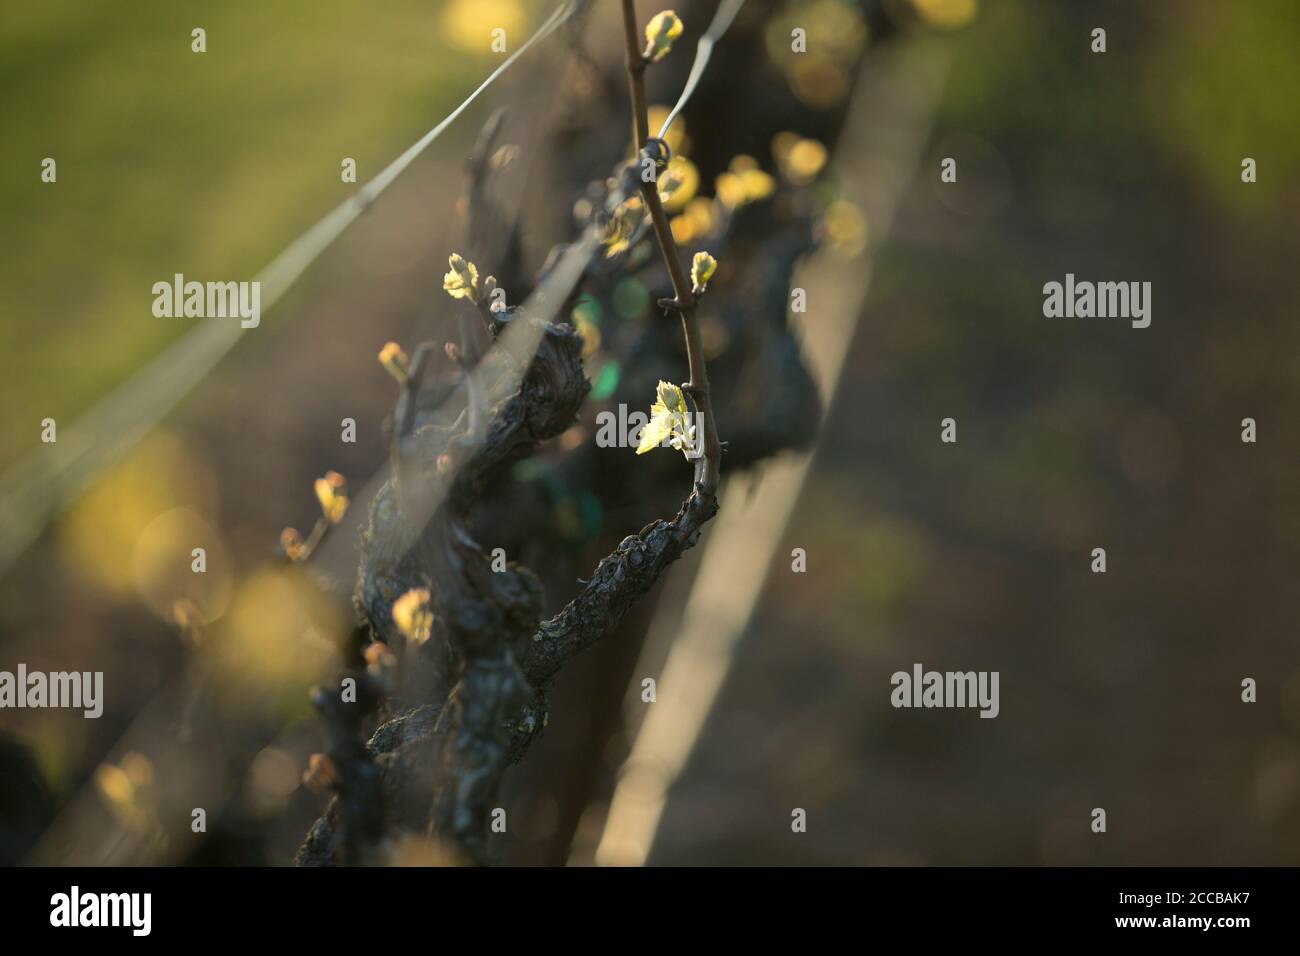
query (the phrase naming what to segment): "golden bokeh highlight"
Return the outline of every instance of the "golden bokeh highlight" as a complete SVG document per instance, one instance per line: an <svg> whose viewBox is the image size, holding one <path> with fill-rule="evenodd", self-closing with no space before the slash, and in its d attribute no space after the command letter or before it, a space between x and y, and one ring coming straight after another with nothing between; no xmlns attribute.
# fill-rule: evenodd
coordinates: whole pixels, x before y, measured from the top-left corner
<svg viewBox="0 0 1300 956"><path fill-rule="evenodd" d="M862 253L866 247L869 237L868 224L860 208L850 200L838 199L831 203L823 217L823 226L825 237L831 252L840 258L851 259Z"/></svg>
<svg viewBox="0 0 1300 956"><path fill-rule="evenodd" d="M691 142L686 131L686 120L679 115L662 137L668 147L672 156L688 156L691 148ZM647 108L648 128L651 135L656 135L669 116L670 108L660 103Z"/></svg>
<svg viewBox="0 0 1300 956"><path fill-rule="evenodd" d="M724 205L732 209L770 197L775 192L776 182L772 176L760 169L756 160L751 156L742 154L735 157L729 165L729 170L715 178L715 192L718 200Z"/></svg>
<svg viewBox="0 0 1300 956"><path fill-rule="evenodd" d="M242 686L257 692L279 689L292 700L304 699L305 689L330 663L346 623L341 606L324 592L297 566L265 566L235 589L227 614L214 626L213 637L202 645L216 677L228 686Z"/></svg>
<svg viewBox="0 0 1300 956"><path fill-rule="evenodd" d="M157 817L157 799L155 791L153 766L147 758L136 752L127 752L117 764L105 763L96 768L94 775L95 788L101 799L124 828L136 833L143 833L155 828Z"/></svg>
<svg viewBox="0 0 1300 956"><path fill-rule="evenodd" d="M696 197L690 201L680 215L673 217L670 223L674 239L680 245L687 245L695 240L704 238L713 232L717 219L713 200L705 197Z"/></svg>
<svg viewBox="0 0 1300 956"><path fill-rule="evenodd" d="M778 168L785 179L795 185L801 186L810 184L820 174L828 159L827 148L817 140L804 138L793 132L781 132L773 138L772 149Z"/></svg>
<svg viewBox="0 0 1300 956"><path fill-rule="evenodd" d="M223 613L229 601L232 585L230 561L218 532L198 513L189 508L176 508L159 515L141 533L134 548L131 569L139 596L161 619L188 628L212 622ZM202 547L201 565L193 550ZM183 620L177 609L184 609Z"/></svg>
<svg viewBox="0 0 1300 956"><path fill-rule="evenodd" d="M698 170L690 160L680 156L673 156L662 174L658 177L658 188L664 209L670 213L679 213L696 195L700 181Z"/></svg>
<svg viewBox="0 0 1300 956"><path fill-rule="evenodd" d="M912 6L919 17L928 25L944 29L957 29L968 25L975 17L978 11L978 0L911 0Z"/></svg>
<svg viewBox="0 0 1300 956"><path fill-rule="evenodd" d="M275 747L266 747L257 754L250 765L246 777L246 801L255 814L266 817L281 813L302 781L296 760L285 750Z"/></svg>
<svg viewBox="0 0 1300 956"><path fill-rule="evenodd" d="M131 454L111 470L72 507L56 532L60 557L68 567L88 583L122 600L136 592L135 554L142 535L157 517L176 508L186 508L198 515L216 515L218 498L216 482L206 462L192 452L176 434L158 429L143 440Z"/></svg>
<svg viewBox="0 0 1300 956"><path fill-rule="evenodd" d="M524 42L525 16L523 5L517 0L451 0L443 9L440 24L445 36L453 44L469 53L501 55L492 50L492 31L498 28L504 29L508 52Z"/></svg>
<svg viewBox="0 0 1300 956"><path fill-rule="evenodd" d="M770 19L765 36L769 60L785 74L791 90L801 102L814 109L828 109L838 104L847 93L851 80L850 70L854 67L867 39L867 23L856 8L839 0L812 0L787 3L780 14ZM795 28L805 30L805 52L792 50L792 32Z"/></svg>

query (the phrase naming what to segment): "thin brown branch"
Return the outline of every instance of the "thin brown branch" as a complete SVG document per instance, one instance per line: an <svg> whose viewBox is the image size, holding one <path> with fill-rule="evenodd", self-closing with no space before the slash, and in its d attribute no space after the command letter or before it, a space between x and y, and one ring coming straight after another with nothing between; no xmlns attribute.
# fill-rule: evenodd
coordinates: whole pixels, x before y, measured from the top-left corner
<svg viewBox="0 0 1300 956"><path fill-rule="evenodd" d="M625 33L626 65L629 78L629 88L632 117L633 139L638 155L645 146L649 136L648 125L648 113L646 103L644 85L644 74L646 62L640 48L634 4L634 0L623 0L622 6Z"/></svg>
<svg viewBox="0 0 1300 956"><path fill-rule="evenodd" d="M680 258L658 191L657 181L646 182L642 175L640 185L644 204L649 212L657 241L673 285L675 299L661 304L678 312L681 318L688 362L689 380L682 389L691 395L703 419L703 454L697 465L696 482L705 494L715 495L720 471L721 446L713 413L708 375L703 353L702 338L696 313L697 300ZM657 168L667 160L667 146L660 140L648 140L648 116L645 105L644 82L645 60L640 49L633 0L624 0L622 5L630 95L637 143L638 167L647 157L655 162Z"/></svg>

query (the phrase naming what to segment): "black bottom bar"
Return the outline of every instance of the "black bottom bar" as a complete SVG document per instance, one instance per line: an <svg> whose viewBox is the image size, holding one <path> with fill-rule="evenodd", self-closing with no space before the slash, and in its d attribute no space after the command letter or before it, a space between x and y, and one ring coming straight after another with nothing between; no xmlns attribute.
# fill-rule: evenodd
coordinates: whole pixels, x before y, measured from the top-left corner
<svg viewBox="0 0 1300 956"><path fill-rule="evenodd" d="M724 932L729 939L779 930L866 933L924 932L924 939L1036 939L1045 930L1086 938L1187 939L1194 935L1229 942L1242 933L1282 930L1291 920L1297 873L1292 869L763 869L374 870L68 869L3 870L0 921L7 944L36 936L133 941L292 943L335 950L341 943L374 944L380 935L417 933L434 947L476 926L490 946L511 934L582 938L587 929L614 921L624 929L606 940L612 946L655 938L671 930Z"/></svg>

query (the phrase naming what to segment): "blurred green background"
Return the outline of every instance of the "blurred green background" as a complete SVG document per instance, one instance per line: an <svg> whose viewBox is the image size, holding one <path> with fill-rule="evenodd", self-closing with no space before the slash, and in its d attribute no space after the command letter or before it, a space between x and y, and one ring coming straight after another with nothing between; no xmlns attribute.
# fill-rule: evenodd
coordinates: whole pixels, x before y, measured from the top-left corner
<svg viewBox="0 0 1300 956"><path fill-rule="evenodd" d="M179 272L199 280L251 277L295 237L358 187L340 181L340 161L353 157L362 184L461 100L498 57L489 52L489 22L522 43L530 6L513 0L358 3L287 1L270 4L137 2L111 5L55 0L38 4L6 4L0 16L0 103L7 154L0 194L6 228L0 238L0 286L5 290L0 345L0 468L38 446L42 417L68 423L192 324L154 318L150 286ZM57 160L57 184L40 182L41 161L48 156ZM191 30L207 31L207 53L191 52Z"/></svg>

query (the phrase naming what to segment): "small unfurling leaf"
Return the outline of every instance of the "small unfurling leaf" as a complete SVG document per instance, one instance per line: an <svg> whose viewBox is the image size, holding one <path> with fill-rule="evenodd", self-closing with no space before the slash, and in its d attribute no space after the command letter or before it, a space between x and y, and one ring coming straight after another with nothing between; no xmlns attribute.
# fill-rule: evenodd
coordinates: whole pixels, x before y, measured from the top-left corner
<svg viewBox="0 0 1300 956"><path fill-rule="evenodd" d="M294 527L286 527L281 531L280 540L281 547L286 557L291 561L301 560L305 552L305 543L300 533Z"/></svg>
<svg viewBox="0 0 1300 956"><path fill-rule="evenodd" d="M409 377L409 371L408 358L400 346L395 342L389 341L379 352L378 359L385 369L401 384L405 384Z"/></svg>
<svg viewBox="0 0 1300 956"><path fill-rule="evenodd" d="M302 782L307 789L318 794L328 793L336 789L339 784L341 777L337 766L330 757L322 753L314 753L309 758L307 770L303 773Z"/></svg>
<svg viewBox="0 0 1300 956"><path fill-rule="evenodd" d="M681 388L671 383L660 380L657 387L656 402L652 405L650 421L643 427L636 452L638 456L664 444L681 451L690 459L695 450L696 428L691 422L691 417Z"/></svg>
<svg viewBox="0 0 1300 956"><path fill-rule="evenodd" d="M643 54L645 58L651 62L659 62L670 52L675 41L683 31L683 24L673 10L664 10L654 16L649 22L645 30L647 46Z"/></svg>
<svg viewBox="0 0 1300 956"><path fill-rule="evenodd" d="M476 302L478 298L478 271L475 265L454 252L448 259L450 271L445 274L443 287L447 294L454 298L466 298Z"/></svg>
<svg viewBox="0 0 1300 956"><path fill-rule="evenodd" d="M717 260L707 252L702 251L695 254L692 261L691 276L694 294L698 296L704 292L717 267Z"/></svg>
<svg viewBox="0 0 1300 956"><path fill-rule="evenodd" d="M325 476L316 480L315 489L324 517L332 524L337 524L343 517L346 512L349 502L346 492L346 481L338 472L328 471Z"/></svg>
<svg viewBox="0 0 1300 956"><path fill-rule="evenodd" d="M432 612L430 608L430 592L422 587L408 591L395 601L392 607L393 621L401 633L416 644L422 644L430 638L432 624Z"/></svg>
<svg viewBox="0 0 1300 956"><path fill-rule="evenodd" d="M390 694L396 690L396 677L397 661L396 656L386 644L380 641L374 641L364 649L363 654L368 674L385 692Z"/></svg>

